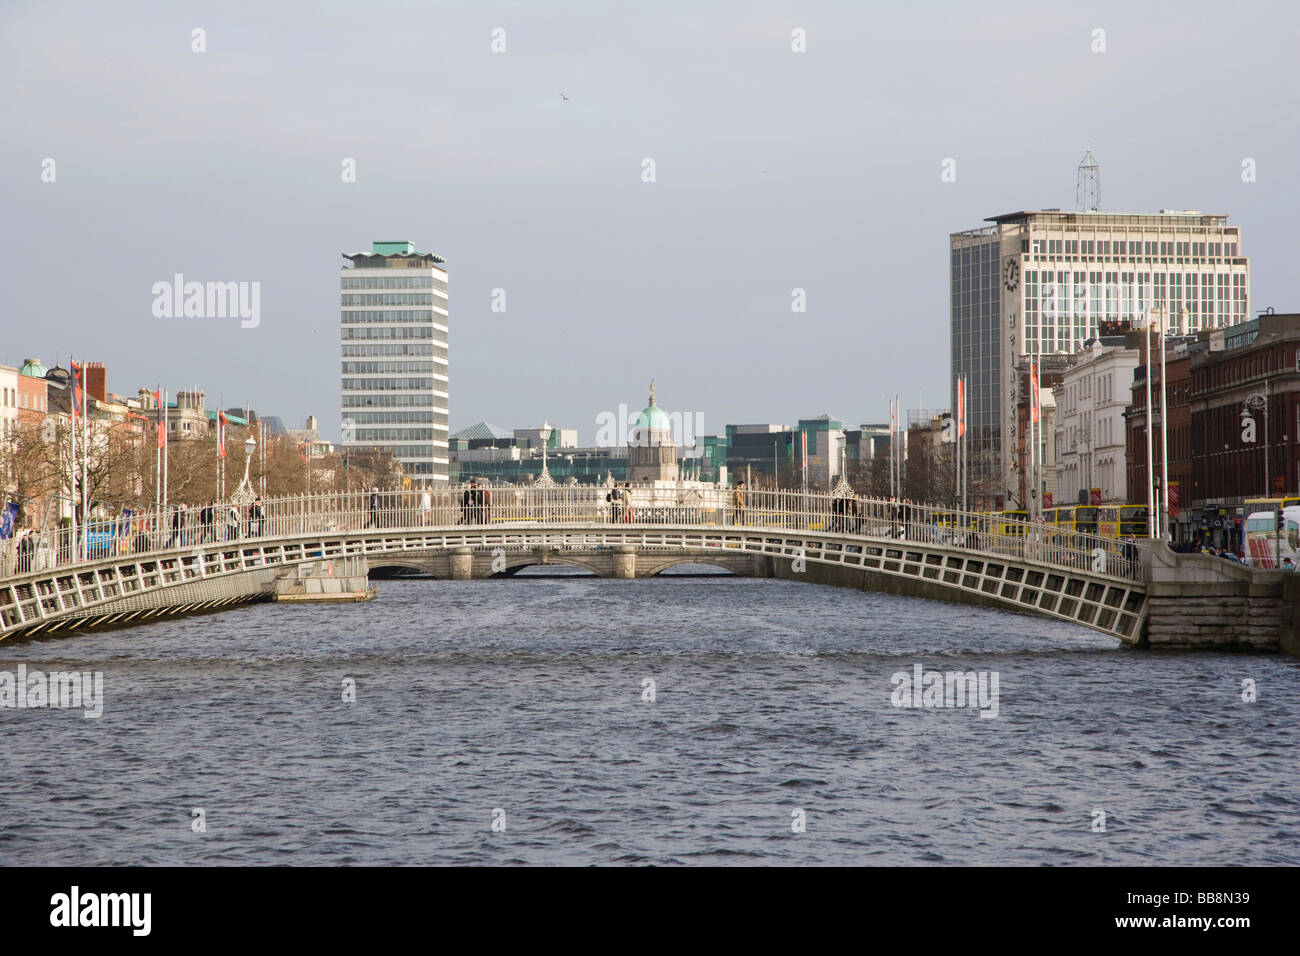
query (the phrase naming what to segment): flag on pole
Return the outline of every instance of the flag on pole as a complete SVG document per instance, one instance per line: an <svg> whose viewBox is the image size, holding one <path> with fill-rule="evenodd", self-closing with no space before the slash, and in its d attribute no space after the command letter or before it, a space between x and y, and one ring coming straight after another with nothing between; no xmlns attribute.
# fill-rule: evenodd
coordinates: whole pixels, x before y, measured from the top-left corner
<svg viewBox="0 0 1300 956"><path fill-rule="evenodd" d="M152 392L156 402L157 414L157 447L162 449L166 442L166 422L164 412L164 407L161 395L161 389Z"/></svg>
<svg viewBox="0 0 1300 956"><path fill-rule="evenodd" d="M1030 372L1031 380L1031 420L1035 423L1040 422L1040 406L1039 387L1036 367L1035 363L1031 362Z"/></svg>
<svg viewBox="0 0 1300 956"><path fill-rule="evenodd" d="M966 405L965 396L964 379L959 378L957 382L957 423L958 435L961 436L966 433Z"/></svg>
<svg viewBox="0 0 1300 956"><path fill-rule="evenodd" d="M218 446L218 458L226 458L225 435L227 420L223 412L219 410L217 416L218 432L217 436Z"/></svg>
<svg viewBox="0 0 1300 956"><path fill-rule="evenodd" d="M74 420L81 411L81 367L74 361L70 361L72 376L72 416Z"/></svg>
<svg viewBox="0 0 1300 956"><path fill-rule="evenodd" d="M808 462L807 443L807 432L801 432L802 450L802 468L806 471Z"/></svg>

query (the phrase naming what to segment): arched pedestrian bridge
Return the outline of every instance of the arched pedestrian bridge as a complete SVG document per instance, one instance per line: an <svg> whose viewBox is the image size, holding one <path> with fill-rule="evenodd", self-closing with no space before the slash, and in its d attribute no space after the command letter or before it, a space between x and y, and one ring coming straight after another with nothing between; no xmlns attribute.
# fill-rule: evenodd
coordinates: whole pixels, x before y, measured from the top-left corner
<svg viewBox="0 0 1300 956"><path fill-rule="evenodd" d="M118 625L269 598L278 578L303 565L365 560L371 568L394 567L454 580L508 576L529 565L575 564L607 578L648 577L680 564L709 564L737 574L784 578L1025 611L1080 624L1130 643L1140 643L1148 608L1141 555L1117 541L1082 535L1057 536L1053 530L985 515L826 494L748 491L740 503L728 489L633 487L627 501L608 501L606 487L493 488L488 498L467 497L464 488L419 492L301 496L267 501L260 517L240 508L238 527L207 527L171 510L91 526L91 534L45 539L18 564L11 547L0 584L0 638L51 633L108 624Z"/></svg>

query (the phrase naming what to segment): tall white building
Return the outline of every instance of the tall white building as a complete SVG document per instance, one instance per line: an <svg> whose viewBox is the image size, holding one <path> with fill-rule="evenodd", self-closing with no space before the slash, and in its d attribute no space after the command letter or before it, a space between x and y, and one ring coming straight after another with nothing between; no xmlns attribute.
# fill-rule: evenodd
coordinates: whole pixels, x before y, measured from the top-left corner
<svg viewBox="0 0 1300 956"><path fill-rule="evenodd" d="M1249 318L1249 260L1241 254L1239 227L1227 225L1227 216L1165 210L1158 214L1120 214L1050 210L1017 212L989 218L993 225L950 235L951 358L954 381L952 401L956 408L956 376L966 375L970 481L976 507L994 507L1020 484L1016 452L1017 410L1030 356L1077 352L1085 341L1097 335L1100 322L1126 320L1143 327L1151 307L1167 308L1171 329L1186 333L1236 324Z"/></svg>
<svg viewBox="0 0 1300 956"><path fill-rule="evenodd" d="M1057 411L1055 442L1058 489L1056 504L1064 505L1080 503L1080 493L1098 489L1103 502L1127 502L1126 471L1126 429L1124 412L1131 399L1134 371L1140 362L1139 350L1125 348L1123 336L1091 340L1080 353L1074 366L1065 372L1061 384L1054 389Z"/></svg>
<svg viewBox="0 0 1300 956"><path fill-rule="evenodd" d="M410 241L374 242L370 253L343 254L352 264L341 269L341 397L342 449L377 448L391 453L415 482L447 482L449 473L448 391L448 305L446 261L434 254L417 252Z"/></svg>

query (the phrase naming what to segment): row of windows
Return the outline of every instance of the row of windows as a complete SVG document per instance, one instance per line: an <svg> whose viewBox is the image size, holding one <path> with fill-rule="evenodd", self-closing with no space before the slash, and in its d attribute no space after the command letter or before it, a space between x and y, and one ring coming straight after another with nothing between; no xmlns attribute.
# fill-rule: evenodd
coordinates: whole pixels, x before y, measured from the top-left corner
<svg viewBox="0 0 1300 956"><path fill-rule="evenodd" d="M346 293L341 296L341 304L345 306L429 305L435 304L435 298L432 293L411 293L378 292L374 293ZM445 300L439 297L436 302L441 306L445 306Z"/></svg>
<svg viewBox="0 0 1300 956"><path fill-rule="evenodd" d="M434 365L433 361L386 361L348 362L344 361L342 365L342 374L376 374L400 372L434 372Z"/></svg>
<svg viewBox="0 0 1300 956"><path fill-rule="evenodd" d="M438 338L441 342L441 336L445 334L426 326L425 327L391 328L343 328L341 340L390 339L431 339Z"/></svg>
<svg viewBox="0 0 1300 956"><path fill-rule="evenodd" d="M398 395L369 395L359 394L353 395L343 394L341 404L343 408L394 407L436 407L438 403L436 397L429 393L418 393Z"/></svg>
<svg viewBox="0 0 1300 956"><path fill-rule="evenodd" d="M446 429L420 428L360 428L355 430L354 442L391 441L428 440L446 437Z"/></svg>
<svg viewBox="0 0 1300 956"><path fill-rule="evenodd" d="M342 314L342 322L346 324L369 323L400 323L415 322L432 323L436 321L444 325L446 317L429 310L352 311L344 310Z"/></svg>
<svg viewBox="0 0 1300 956"><path fill-rule="evenodd" d="M401 445L375 444L371 446L381 451L391 453L399 460L404 460L410 458L432 458L437 454L446 455L446 449L431 445ZM412 466L403 466L408 473L412 471Z"/></svg>
<svg viewBox="0 0 1300 956"><path fill-rule="evenodd" d="M48 401L46 395L37 395L29 399L28 395L15 388L6 388L0 391L0 407L30 409L38 411L46 411Z"/></svg>
<svg viewBox="0 0 1300 956"><path fill-rule="evenodd" d="M341 353L343 357L400 356L439 356L443 358L447 357L447 348L440 345L415 343L411 344L381 343L383 344L353 345L343 345Z"/></svg>
<svg viewBox="0 0 1300 956"><path fill-rule="evenodd" d="M341 283L342 289L391 289L404 288L439 289L445 292L447 287L445 282L426 275L414 275L412 276L367 276L361 277L343 276Z"/></svg>
<svg viewBox="0 0 1300 956"><path fill-rule="evenodd" d="M402 377L398 378L370 378L362 379L342 378L342 389L348 391L392 391L432 389L434 384L434 378L414 377Z"/></svg>
<svg viewBox="0 0 1300 956"><path fill-rule="evenodd" d="M1105 240L1068 240L1036 238L1032 240L1021 240L1021 251L1041 255L1125 256L1134 257L1232 258L1237 256L1239 245L1235 242L1131 241Z"/></svg>
<svg viewBox="0 0 1300 956"><path fill-rule="evenodd" d="M347 417L355 424L431 424L435 423L446 424L447 418L446 413L430 411L393 411L378 412L352 412Z"/></svg>

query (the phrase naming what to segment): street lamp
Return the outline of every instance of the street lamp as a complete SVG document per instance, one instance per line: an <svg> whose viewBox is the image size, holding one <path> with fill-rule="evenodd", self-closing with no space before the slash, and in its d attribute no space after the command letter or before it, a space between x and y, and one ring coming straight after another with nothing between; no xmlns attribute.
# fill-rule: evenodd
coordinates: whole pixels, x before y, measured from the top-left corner
<svg viewBox="0 0 1300 956"><path fill-rule="evenodd" d="M536 486L548 488L555 487L555 482L549 474L547 459L547 445L554 429L545 420L543 425L537 432L542 443L543 459L543 468L540 476L536 482Z"/></svg>
<svg viewBox="0 0 1300 956"><path fill-rule="evenodd" d="M257 441L249 434L244 443L246 455L244 476L238 488L231 498L232 503L238 506L250 504L256 496L252 490L250 482L250 467L251 461L257 447Z"/></svg>

